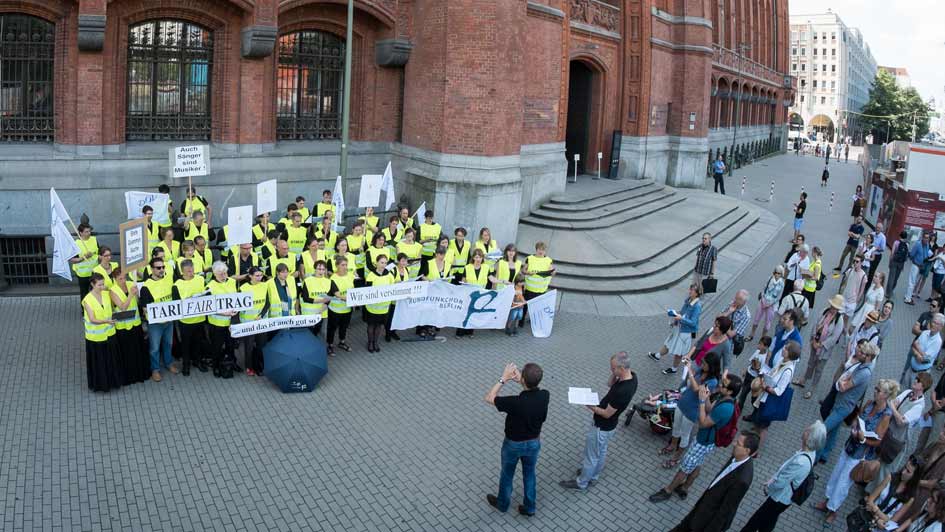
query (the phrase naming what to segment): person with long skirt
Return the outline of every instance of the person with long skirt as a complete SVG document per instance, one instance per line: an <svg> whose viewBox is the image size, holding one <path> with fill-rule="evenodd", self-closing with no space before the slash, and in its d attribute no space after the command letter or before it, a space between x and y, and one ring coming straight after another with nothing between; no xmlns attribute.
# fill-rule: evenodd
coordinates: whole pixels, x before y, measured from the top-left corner
<svg viewBox="0 0 945 532"><path fill-rule="evenodd" d="M150 362L148 350L145 340L138 307L138 289L135 282L127 279L120 268L114 268L112 272L112 286L110 291L113 313L131 311L135 314L131 317L115 321L115 326L122 370L124 379L122 384L127 385L146 381L151 377Z"/></svg>
<svg viewBox="0 0 945 532"><path fill-rule="evenodd" d="M525 291L524 296L527 301L546 293L550 285L552 279L556 272L551 258L547 256L547 245L540 241L535 243L535 253L527 257L522 273L525 275ZM526 305L523 316L519 323L520 327L524 326L524 321L527 316L528 310Z"/></svg>
<svg viewBox="0 0 945 532"><path fill-rule="evenodd" d="M465 265L462 277L463 284L473 285L485 289L490 285L489 277L491 272L489 267L485 262L485 255L482 250L476 249L472 254L470 263ZM469 336L473 336L475 330L471 329L456 329L456 337Z"/></svg>
<svg viewBox="0 0 945 532"><path fill-rule="evenodd" d="M234 352L234 343L229 330L232 318L238 313L234 311L225 311L218 314L211 314L207 316L210 346L209 350L212 358L213 375L218 378L226 376L227 378L231 377L233 372L239 372L240 368L236 364ZM216 261L212 266L213 279L206 285L211 295L221 295L231 293L236 293L238 289L236 280L229 277L227 264L221 261Z"/></svg>
<svg viewBox="0 0 945 532"><path fill-rule="evenodd" d="M120 387L124 379L119 364L119 354L110 295L106 293L104 278L100 273L92 273L90 277L90 290L83 300L86 347L87 382L89 390L106 392Z"/></svg>
<svg viewBox="0 0 945 532"><path fill-rule="evenodd" d="M239 291L251 293L253 300L253 307L240 312L240 324L263 319L268 315L268 285L263 281L264 275L261 269L257 267L251 267L249 277L249 282L242 285ZM260 333L243 337L242 341L244 356L244 364L246 375L251 376L261 375L263 370L263 361L262 350L268 339L267 333Z"/></svg>
<svg viewBox="0 0 945 532"><path fill-rule="evenodd" d="M451 263L446 259L447 251L444 246L438 246L435 251L434 258L424 262L421 271L421 278L425 281L444 281L449 282L452 277L450 271ZM423 338L436 335L435 327L421 325L416 328L416 334Z"/></svg>
<svg viewBox="0 0 945 532"><path fill-rule="evenodd" d="M390 301L383 301L366 305L367 339L368 352L380 352L378 341L381 331L385 328L390 310ZM366 286L383 286L392 284L396 281L394 275L387 271L388 257L382 254L374 258L374 268L366 273Z"/></svg>
<svg viewBox="0 0 945 532"><path fill-rule="evenodd" d="M112 276L112 272L118 268L118 263L111 261L112 253L109 247L104 245L99 247L98 264L92 269L93 273L99 273L104 279L106 293L111 289L113 283Z"/></svg>
<svg viewBox="0 0 945 532"><path fill-rule="evenodd" d="M356 259L355 255L349 252L348 243L346 239L339 239L336 243L334 249L335 252L329 257L326 255L330 273L333 273L338 271L337 259L342 257L345 258L349 266L350 271L355 276L355 280L359 278L353 268L356 263Z"/></svg>
<svg viewBox="0 0 945 532"><path fill-rule="evenodd" d="M335 262L336 269L330 278L331 282L329 293L332 298L329 303L327 332L328 356L334 356L334 339L337 332L339 340L338 348L347 352L351 352L351 348L346 342L347 330L351 320L351 308L346 305L347 291L354 287L355 278L354 273L349 271L349 264L347 259L341 256L337 256Z"/></svg>
<svg viewBox="0 0 945 532"><path fill-rule="evenodd" d="M416 234L414 229L410 228L403 233L402 240L396 244L397 256L403 254L407 259L408 263L409 277L414 278L419 277L422 264L422 260L421 256L422 250L422 245L414 241Z"/></svg>
<svg viewBox="0 0 945 532"><path fill-rule="evenodd" d="M343 238L348 242L348 249L355 256L354 268L359 278L364 278L365 274L365 256L368 245L368 238L365 233L365 224L361 221L356 221L352 227L352 233ZM358 286L363 286L363 283L359 283Z"/></svg>
<svg viewBox="0 0 945 532"><path fill-rule="evenodd" d="M414 278L411 275L409 257L404 253L397 254L397 261L395 269L391 272L394 278L394 283L400 283L407 282ZM396 302L391 302L390 310L387 314L387 319L385 325L385 341L388 342L395 340L399 341L400 337L396 331L392 330L392 321L396 306Z"/></svg>
<svg viewBox="0 0 945 532"><path fill-rule="evenodd" d="M331 281L327 275L327 266L325 261L319 260L314 263L314 273L311 277L306 277L301 287L300 294L300 304L302 315L313 315L320 314L322 320L310 329L315 336L319 336L323 323L328 319L328 304L331 300L328 296L331 286Z"/></svg>

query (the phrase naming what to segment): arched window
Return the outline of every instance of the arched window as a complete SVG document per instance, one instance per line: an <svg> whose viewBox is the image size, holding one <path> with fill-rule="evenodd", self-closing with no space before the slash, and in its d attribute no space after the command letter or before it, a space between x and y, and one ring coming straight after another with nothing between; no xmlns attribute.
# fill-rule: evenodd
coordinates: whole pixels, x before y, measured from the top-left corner
<svg viewBox="0 0 945 532"><path fill-rule="evenodd" d="M334 34L318 31L301 31L284 35L279 38L279 49L277 79L277 134L279 139L335 139L340 137L344 70L345 42Z"/></svg>
<svg viewBox="0 0 945 532"><path fill-rule="evenodd" d="M51 142L54 137L53 79L54 53L54 25L42 19L22 14L0 14L0 141Z"/></svg>
<svg viewBox="0 0 945 532"><path fill-rule="evenodd" d="M128 51L126 136L128 140L192 139L209 141L211 134L211 91L213 36L210 30L187 22L171 20L147 21L129 28Z"/></svg>

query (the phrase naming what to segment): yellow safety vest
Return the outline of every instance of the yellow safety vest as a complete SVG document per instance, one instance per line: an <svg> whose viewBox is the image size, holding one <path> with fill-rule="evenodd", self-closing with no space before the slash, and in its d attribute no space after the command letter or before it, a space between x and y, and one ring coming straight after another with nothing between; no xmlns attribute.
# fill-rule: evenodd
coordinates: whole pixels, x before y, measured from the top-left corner
<svg viewBox="0 0 945 532"><path fill-rule="evenodd" d="M394 277L396 283L406 282L412 278L417 277L411 275L409 265L405 272L401 272L400 268L395 268L392 274Z"/></svg>
<svg viewBox="0 0 945 532"><path fill-rule="evenodd" d="M448 249L452 254L452 273L458 273L463 272L466 265L468 263L471 246L467 240L463 242L463 248L461 249L456 244L456 240L454 239L450 241Z"/></svg>
<svg viewBox="0 0 945 532"><path fill-rule="evenodd" d="M337 213L334 204L326 204L323 202L319 202L316 206L316 216L318 219L322 219L327 211L330 210L336 215ZM337 216L333 218L337 221Z"/></svg>
<svg viewBox="0 0 945 532"><path fill-rule="evenodd" d="M123 320L117 320L116 325L116 330L129 330L137 326L141 325L141 321L138 308L137 297L129 293L127 295L116 283L111 287L110 292L116 295L116 296L123 305L127 299L131 299L126 310L130 311L134 310L134 316ZM136 284L132 281L125 281L128 289Z"/></svg>
<svg viewBox="0 0 945 532"><path fill-rule="evenodd" d="M166 272L164 278L159 281L149 277L146 281L143 282L143 287L148 289L154 303L158 303L171 301L172 297L172 292L173 282L171 279L170 274Z"/></svg>
<svg viewBox="0 0 945 532"><path fill-rule="evenodd" d="M498 291L499 290L513 283L512 269L514 269L516 277L521 272L522 266L522 261L518 259L515 260L513 264L514 268L510 268L510 264L507 260L503 259L498 261L495 270L495 276L498 281L495 287Z"/></svg>
<svg viewBox="0 0 945 532"><path fill-rule="evenodd" d="M274 245L266 239L260 248L259 256L262 266L261 266L264 270L268 269L269 263L271 258L275 257L277 253ZM268 257L263 258L262 254L262 250L268 250L269 252Z"/></svg>
<svg viewBox="0 0 945 532"><path fill-rule="evenodd" d="M171 241L170 248L166 242L162 240L157 245L157 247L162 248L165 253L165 259L177 259L180 254L180 242L175 241Z"/></svg>
<svg viewBox="0 0 945 532"><path fill-rule="evenodd" d="M325 238L325 248L326 256L330 258L334 256L335 252L335 246L337 242L338 233L334 231L329 230L326 235L319 227L315 232L316 238Z"/></svg>
<svg viewBox="0 0 945 532"><path fill-rule="evenodd" d="M193 199L185 198L183 202L181 211L184 216L192 216L194 212L203 212L206 217L206 205L196 194Z"/></svg>
<svg viewBox="0 0 945 532"><path fill-rule="evenodd" d="M804 279L804 291L811 292L816 292L817 286L817 280L820 276L822 269L822 261L819 259L811 263L808 269L811 273L811 279Z"/></svg>
<svg viewBox="0 0 945 532"><path fill-rule="evenodd" d="M303 251L307 238L307 228L301 226L297 228L290 225L285 227L285 231L287 236L287 240L288 248L290 253L298 254Z"/></svg>
<svg viewBox="0 0 945 532"><path fill-rule="evenodd" d="M240 321L243 323L257 320L263 317L262 312L266 304L268 296L268 283L261 282L256 284L248 283L244 284L240 289L241 292L248 292L252 293L253 301L253 308L240 312Z"/></svg>
<svg viewBox="0 0 945 532"><path fill-rule="evenodd" d="M104 284L106 290L110 290L113 285L113 281L111 277L110 272L106 272L101 264L97 264L92 271L94 273L98 273L104 277ZM111 270L118 268L118 263L114 262L110 262Z"/></svg>
<svg viewBox="0 0 945 532"><path fill-rule="evenodd" d="M75 242L81 254L87 252L91 254L89 258L73 264L73 269L78 277L86 278L91 276L93 269L98 263L97 259L99 247L95 236L91 236L86 240L76 239Z"/></svg>
<svg viewBox="0 0 945 532"><path fill-rule="evenodd" d="M422 254L427 257L432 257L435 253L436 245L436 241L439 237L441 233L441 228L440 224L427 224L425 223L420 225L420 241L431 239L433 241L422 244L423 248Z"/></svg>
<svg viewBox="0 0 945 532"><path fill-rule="evenodd" d="M361 216L358 220L365 222L365 227L366 231L369 227L373 227L373 232L379 229L378 226L379 221L379 217L375 216L371 216L369 217L365 216Z"/></svg>
<svg viewBox="0 0 945 532"><path fill-rule="evenodd" d="M404 234L404 230L400 227L392 234L389 227L382 229L381 234L385 235L385 240L389 243L397 243L403 239Z"/></svg>
<svg viewBox="0 0 945 532"><path fill-rule="evenodd" d="M526 262L529 273L525 280L525 289L534 293L543 293L547 291L552 277L536 275L538 273L551 271L552 267L552 259L549 257L539 257L535 255L529 255Z"/></svg>
<svg viewBox="0 0 945 532"><path fill-rule="evenodd" d="M268 281L269 313L269 318L283 317L288 310L288 315L293 316L297 314L295 308L295 302L297 298L297 289L295 280L290 277L286 279L286 291L289 298L289 302L285 304L280 298L277 285L278 279L274 277Z"/></svg>
<svg viewBox="0 0 945 532"><path fill-rule="evenodd" d="M199 275L206 273L209 277L211 274L210 270L212 266L213 262L212 254L209 248L205 248L202 253L195 248L194 255L191 259L194 263L194 272Z"/></svg>
<svg viewBox="0 0 945 532"><path fill-rule="evenodd" d="M311 277L315 275L315 262L320 261L326 261L325 251L320 249L316 251L316 258L312 258L310 251L306 251L301 254L301 257L305 274L305 278Z"/></svg>
<svg viewBox="0 0 945 532"><path fill-rule="evenodd" d="M241 275L245 275L249 273L248 271L240 271L240 256L237 252L237 254L232 254L229 259L231 265L233 266L234 276ZM250 253L251 263L251 267L255 267L259 266L260 258L254 253Z"/></svg>
<svg viewBox="0 0 945 532"><path fill-rule="evenodd" d="M387 256L389 260L391 260L390 253L390 249L387 247L377 248L373 246L367 250L367 253L370 254L371 262L376 268L378 258L382 255Z"/></svg>
<svg viewBox="0 0 945 532"><path fill-rule="evenodd" d="M302 223L308 223L308 219L310 218L310 212L308 208L306 207L300 207L299 206L298 211L301 216Z"/></svg>
<svg viewBox="0 0 945 532"><path fill-rule="evenodd" d="M336 273L331 276L330 280L335 283L336 287L340 293L340 295L346 295L348 290L352 288L354 284L354 276L353 272L349 270L347 275L342 277ZM331 294L332 298L329 304L329 308L333 313L341 314L350 313L352 309L347 306L346 302L336 298Z"/></svg>
<svg viewBox="0 0 945 532"><path fill-rule="evenodd" d="M257 253L257 254L261 252L262 246L263 244L268 243L268 238L267 234L271 224L264 228L259 224L254 225L252 230L253 234L253 237L261 243L259 246L254 246L253 250Z"/></svg>
<svg viewBox="0 0 945 532"><path fill-rule="evenodd" d="M349 272L352 276L353 265L355 264L356 258L351 252L345 254L349 268ZM330 263L332 272L337 272L337 259L338 257L337 254L328 259Z"/></svg>
<svg viewBox="0 0 945 532"><path fill-rule="evenodd" d="M417 261L413 264L408 263L408 269L411 277L418 277L422 263L417 259L421 259L422 245L416 242L409 244L403 242L397 243L397 253L403 253L407 256L409 261Z"/></svg>
<svg viewBox="0 0 945 532"><path fill-rule="evenodd" d="M220 243L222 249L220 253L221 260L226 260L232 253L237 253L239 249L239 245L230 245L228 241L228 236L229 226L225 224L222 228L223 234L223 242ZM209 251L208 247L205 251Z"/></svg>
<svg viewBox="0 0 945 532"><path fill-rule="evenodd" d="M270 257L269 261L270 273L270 277L275 278L276 276L276 267L280 264L286 264L290 277L296 270L296 266L298 259L295 253L289 252L287 257L281 258L274 256Z"/></svg>
<svg viewBox="0 0 945 532"><path fill-rule="evenodd" d="M211 294L215 295L233 293L237 293L237 285L235 279L229 277L225 282L221 283L214 278L207 285ZM220 314L211 314L207 316L207 320L211 326L222 327L229 327L231 323L231 317Z"/></svg>
<svg viewBox="0 0 945 532"><path fill-rule="evenodd" d="M365 262L364 249L367 243L367 241L364 235L356 235L352 234L345 237L348 244L349 252L353 253L355 257L355 266L360 269L365 267Z"/></svg>
<svg viewBox="0 0 945 532"><path fill-rule="evenodd" d="M472 284L485 288L487 286L490 269L484 262L480 268L479 274L477 275L473 264L467 264L464 268L464 275L465 283Z"/></svg>
<svg viewBox="0 0 945 532"><path fill-rule="evenodd" d="M327 277L308 277L304 280L304 284L307 294L313 299L317 299L325 297L329 292L332 280ZM312 315L321 314L322 318L327 318L327 305L323 303L312 302L308 302L303 298L300 303L302 314L307 315Z"/></svg>
<svg viewBox="0 0 945 532"><path fill-rule="evenodd" d="M209 229L208 224L204 223L198 228L194 222L189 222L188 228L186 232L186 236L185 240L193 241L197 236L202 236L205 240L209 241Z"/></svg>
<svg viewBox="0 0 945 532"><path fill-rule="evenodd" d="M179 279L173 283L177 289L181 299L186 299L197 296L205 291L205 286L204 277L196 275L190 280ZM180 321L185 324L196 324L206 321L206 316L198 316L196 317L182 318Z"/></svg>
<svg viewBox="0 0 945 532"><path fill-rule="evenodd" d="M374 272L367 272L366 277L367 283L371 286L382 286L394 284L396 281L393 275L387 273L383 275L378 275ZM390 300L366 305L367 312L376 315L382 315L387 313L390 308L391 302Z"/></svg>
<svg viewBox="0 0 945 532"><path fill-rule="evenodd" d="M160 235L164 227L156 222L152 222L147 226L148 244L148 257L150 258L150 253L161 241Z"/></svg>
<svg viewBox="0 0 945 532"><path fill-rule="evenodd" d="M478 249L482 250L484 254L488 255L489 253L493 253L498 251L498 244L496 240L492 239L487 247L481 240L477 240L475 244L474 249ZM490 259L488 257L483 261L491 267L495 266L496 260Z"/></svg>
<svg viewBox="0 0 945 532"><path fill-rule="evenodd" d="M436 260L435 258L427 261L428 269L426 276L429 279L449 279L451 276L450 262L444 259L444 265L442 273L437 269Z"/></svg>
<svg viewBox="0 0 945 532"><path fill-rule="evenodd" d="M111 324L93 324L89 319L87 311L83 312L85 331L85 339L94 342L105 342L111 336L115 335L115 326ZM92 309L95 319L102 321L112 319L112 307L110 297L106 292L101 293L102 299L100 304L91 291L83 300L83 304L88 305Z"/></svg>

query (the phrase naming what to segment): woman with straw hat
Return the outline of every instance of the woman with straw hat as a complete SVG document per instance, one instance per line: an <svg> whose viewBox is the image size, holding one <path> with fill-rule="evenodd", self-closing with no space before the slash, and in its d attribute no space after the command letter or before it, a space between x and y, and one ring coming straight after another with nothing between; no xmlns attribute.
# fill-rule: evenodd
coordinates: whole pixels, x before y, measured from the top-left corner
<svg viewBox="0 0 945 532"><path fill-rule="evenodd" d="M839 344L840 340L844 337L843 312L845 301L843 295L837 294L830 299L827 307L823 312L821 317L812 331L810 346L810 356L804 376L792 383L796 386L804 388L810 379L812 389L816 389L824 367L832 352L833 347ZM804 399L809 399L813 392L809 390L804 393Z"/></svg>

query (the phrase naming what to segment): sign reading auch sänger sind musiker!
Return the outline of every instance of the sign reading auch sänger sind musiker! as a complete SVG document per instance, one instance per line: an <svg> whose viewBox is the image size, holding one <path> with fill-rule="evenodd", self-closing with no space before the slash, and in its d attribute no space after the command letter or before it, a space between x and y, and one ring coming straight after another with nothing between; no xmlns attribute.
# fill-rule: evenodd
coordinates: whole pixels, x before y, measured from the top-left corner
<svg viewBox="0 0 945 532"><path fill-rule="evenodd" d="M172 178L179 178L194 177L210 175L209 154L209 147L204 145L171 148L169 151L169 176Z"/></svg>

